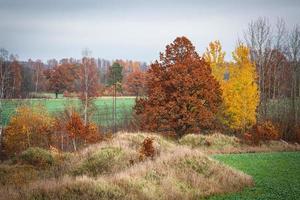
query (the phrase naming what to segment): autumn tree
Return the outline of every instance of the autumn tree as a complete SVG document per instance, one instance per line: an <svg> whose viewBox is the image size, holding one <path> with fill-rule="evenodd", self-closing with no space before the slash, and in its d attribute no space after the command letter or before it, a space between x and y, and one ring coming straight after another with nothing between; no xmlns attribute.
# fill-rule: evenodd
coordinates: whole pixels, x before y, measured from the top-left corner
<svg viewBox="0 0 300 200"><path fill-rule="evenodd" d="M76 138L80 136L84 130L84 126L83 122L80 117L76 112L72 112L72 113L69 120L66 125L66 130L69 136L72 140L73 146L75 152L77 149L76 142Z"/></svg>
<svg viewBox="0 0 300 200"><path fill-rule="evenodd" d="M52 128L53 123L53 119L49 115L45 109L41 107L37 107L31 108L33 107L22 106L17 109L15 115L11 117L10 121L5 130L4 142L4 146L7 153L11 155L15 153L19 153L30 147L39 147L48 148L50 144L50 136Z"/></svg>
<svg viewBox="0 0 300 200"><path fill-rule="evenodd" d="M206 51L203 56L208 63L209 63L212 70L212 73L215 78L220 82L224 80L224 75L226 71L226 64L224 60L225 54L226 53L222 50L222 46L220 42L220 41L216 40L218 41L211 42L206 50Z"/></svg>
<svg viewBox="0 0 300 200"><path fill-rule="evenodd" d="M147 93L147 97L143 98L137 99L135 107L135 113L142 129L163 132L173 132L179 137L189 132L198 132L200 129L212 127L219 106L221 102L221 90L219 84L211 74L211 69L208 63L198 55L192 43L185 37L178 37L170 44L166 46L165 53L160 53L160 60L153 63L147 73L147 79L146 83Z"/></svg>
<svg viewBox="0 0 300 200"><path fill-rule="evenodd" d="M12 97L17 98L15 97L20 97L21 87L22 80L21 71L21 66L15 57L14 57L12 62L11 65L11 73L12 75L10 83L11 85L11 91Z"/></svg>
<svg viewBox="0 0 300 200"><path fill-rule="evenodd" d="M226 54L222 49L222 45L221 45L220 41L216 40L217 41L210 42L208 48L207 46L206 51L203 55L204 59L208 62L212 70L212 73L215 78L219 83L222 91L222 106L220 106L217 116L218 120L225 126L226 122L224 122L224 113L226 113L225 107L224 96L227 93L223 90L227 88L224 87L230 76L229 70L228 63L225 62L224 58Z"/></svg>
<svg viewBox="0 0 300 200"><path fill-rule="evenodd" d="M257 77L255 65L251 62L250 57L250 53L248 48L242 44L240 44L233 53L234 62L230 64L229 69L230 79L224 83L223 92L223 98L225 109L225 121L231 128L244 131L256 123L256 114L257 108L259 104L259 91L258 86L256 80Z"/></svg>
<svg viewBox="0 0 300 200"><path fill-rule="evenodd" d="M204 56L205 58L210 64L213 74L219 82L223 91L222 96L223 102L219 114L219 118L222 123L233 130L244 130L252 126L256 121L256 112L259 101L258 88L256 81L256 69L254 64L250 60L249 50L245 45L240 44L233 53L234 62L228 63L224 61L225 52L222 51L222 47L219 41L215 41L210 43Z"/></svg>
<svg viewBox="0 0 300 200"><path fill-rule="evenodd" d="M74 91L75 89L75 82L78 78L79 68L76 64L67 63L63 63L61 64L56 66L52 69L50 71L48 76L49 82L49 89L55 92L57 99L58 93L62 92L66 90L70 91Z"/></svg>
<svg viewBox="0 0 300 200"><path fill-rule="evenodd" d="M134 95L138 97L140 95L144 95L145 91L145 82L146 76L145 72L139 71L141 70L136 70L125 77L123 81L123 90L125 91L130 95Z"/></svg>
<svg viewBox="0 0 300 200"><path fill-rule="evenodd" d="M78 112L77 112L73 109L66 109L62 115L58 116L55 121L55 126L54 128L57 134L56 136L56 140L60 140L60 149L63 150L65 149L64 145L65 135L67 136L67 141L71 141L73 148L74 151L77 151L78 147L78 144L84 144L89 143L89 144L98 142L100 139L100 129L93 123L89 123L86 125L84 125L84 122Z"/></svg>

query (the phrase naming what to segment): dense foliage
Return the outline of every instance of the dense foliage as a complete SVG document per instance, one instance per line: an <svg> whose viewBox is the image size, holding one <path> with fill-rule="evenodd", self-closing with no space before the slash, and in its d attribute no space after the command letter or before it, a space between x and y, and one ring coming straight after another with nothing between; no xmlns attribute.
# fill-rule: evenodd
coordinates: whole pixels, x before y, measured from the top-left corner
<svg viewBox="0 0 300 200"><path fill-rule="evenodd" d="M212 75L210 66L204 59L199 56L191 42L185 37L177 37L172 44L166 46L165 53L160 55L160 60L153 63L147 73L148 78L146 83L147 93L147 98L142 98L137 100L135 108L135 112L140 123L141 129L156 131L173 132L179 137L189 132L197 132L204 128L208 128L212 127L215 116L221 103L221 90L219 84Z"/></svg>
<svg viewBox="0 0 300 200"><path fill-rule="evenodd" d="M50 144L51 133L53 126L53 118L50 117L46 110L42 107L37 107L33 108L24 106L18 108L15 115L11 119L5 130L4 143L7 155L8 154L20 153L30 147L39 147L48 148Z"/></svg>
<svg viewBox="0 0 300 200"><path fill-rule="evenodd" d="M225 63L224 58L225 54L222 50L220 41L210 43L204 58L211 64L213 74L220 83L223 93L222 98L223 102L220 119L223 124L234 130L240 130L244 131L251 127L256 121L256 113L259 102L259 96L258 87L256 81L256 70L254 64L250 60L249 50L245 45L240 44L233 53L234 62L229 63Z"/></svg>

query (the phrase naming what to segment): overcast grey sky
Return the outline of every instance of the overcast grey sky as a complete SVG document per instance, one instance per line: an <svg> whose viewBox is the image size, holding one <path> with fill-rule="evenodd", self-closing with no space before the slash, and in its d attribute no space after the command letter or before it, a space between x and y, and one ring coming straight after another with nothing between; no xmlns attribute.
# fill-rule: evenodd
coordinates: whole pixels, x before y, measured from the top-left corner
<svg viewBox="0 0 300 200"><path fill-rule="evenodd" d="M210 41L220 39L224 49L229 52L233 50L238 37L242 37L248 23L260 16L268 17L271 23L275 22L277 17L282 17L290 27L300 22L300 1L294 0L214 0L184 0L180 1L174 0L105 0L0 0L0 47L5 48L11 52L19 55L21 60L34 59L40 58L45 61L51 58L58 58L71 57L80 58L82 49L88 47L92 52L92 56L110 59L118 58L140 60L148 62L158 58L159 52L164 50L166 44L170 43L178 36L187 36L193 43L201 55Z"/></svg>

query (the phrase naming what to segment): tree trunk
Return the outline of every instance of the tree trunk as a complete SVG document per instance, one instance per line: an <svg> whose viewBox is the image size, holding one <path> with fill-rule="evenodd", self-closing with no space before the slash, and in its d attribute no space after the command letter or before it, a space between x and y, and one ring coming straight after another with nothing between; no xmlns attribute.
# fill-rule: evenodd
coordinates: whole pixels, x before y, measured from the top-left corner
<svg viewBox="0 0 300 200"><path fill-rule="evenodd" d="M74 151L77 151L76 142L74 137L72 140Z"/></svg>

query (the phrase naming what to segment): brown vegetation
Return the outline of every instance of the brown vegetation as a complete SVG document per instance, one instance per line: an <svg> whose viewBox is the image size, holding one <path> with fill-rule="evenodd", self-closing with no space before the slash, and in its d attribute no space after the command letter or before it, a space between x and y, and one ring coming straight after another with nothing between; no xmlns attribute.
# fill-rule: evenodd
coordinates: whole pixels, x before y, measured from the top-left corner
<svg viewBox="0 0 300 200"><path fill-rule="evenodd" d="M228 167L210 158L198 150L179 145L174 141L166 139L161 136L155 134L151 135L153 148L156 156L152 159L146 160L142 162L139 159L139 150L144 141L148 141L149 134L139 133L120 133L113 138L101 143L90 146L75 154L68 156L57 152L53 155L54 161L48 168L39 168L39 172L34 166L32 169L32 179L29 175L24 179L28 184L17 186L8 181L8 179L3 180L0 189L1 195L0 199L98 199L191 199L197 199L215 194L225 193L238 191L245 187L253 185L253 181L251 177ZM4 170L9 170L17 166L24 166L20 164L12 164L0 165L0 174ZM56 154L61 154L61 158ZM27 164L31 165L31 161Z"/></svg>
<svg viewBox="0 0 300 200"><path fill-rule="evenodd" d="M167 131L175 133L179 137L189 132L198 132L204 128L211 128L215 119L216 114L221 101L221 92L219 84L212 75L210 66L204 59L199 56L191 42L185 37L177 37L172 44L166 46L165 53L160 55L160 60L153 63L147 73L146 90L147 88L147 98L137 99L135 107L135 113L140 124L141 129L159 132L165 132Z"/></svg>

